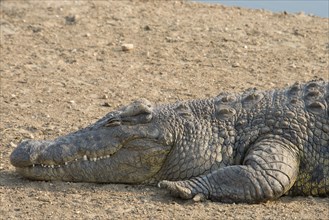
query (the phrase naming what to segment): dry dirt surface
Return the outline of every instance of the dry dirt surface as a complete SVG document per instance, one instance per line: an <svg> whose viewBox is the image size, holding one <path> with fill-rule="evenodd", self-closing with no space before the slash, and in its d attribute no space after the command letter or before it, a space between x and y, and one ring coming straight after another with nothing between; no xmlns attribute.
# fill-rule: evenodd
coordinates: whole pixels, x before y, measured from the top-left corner
<svg viewBox="0 0 329 220"><path fill-rule="evenodd" d="M51 139L86 126L117 107L142 97L157 103L174 102L180 100L211 97L223 91L240 91L252 87L267 89L283 87L298 81L305 81L315 78L329 79L329 19L301 14L274 13L262 10L253 10L178 1L29 1L0 0L1 28L1 91L0 102L1 106L0 179L0 219L193 219L329 219L329 198L297 197L284 197L278 200L256 205L215 203L209 201L198 203L173 198L164 190L149 186L31 181L21 178L9 162L9 155L22 139ZM133 44L133 50L122 51L122 44Z"/></svg>

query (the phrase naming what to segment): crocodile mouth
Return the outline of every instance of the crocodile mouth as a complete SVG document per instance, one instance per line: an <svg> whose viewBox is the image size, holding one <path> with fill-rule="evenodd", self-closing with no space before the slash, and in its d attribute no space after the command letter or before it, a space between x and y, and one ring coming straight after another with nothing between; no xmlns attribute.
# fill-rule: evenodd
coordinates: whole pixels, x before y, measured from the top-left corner
<svg viewBox="0 0 329 220"><path fill-rule="evenodd" d="M43 180L50 181L55 180L75 182L121 183L141 183L150 178L159 171L170 150L170 146L165 146L151 139L141 139L137 137L132 137L119 144L116 140L106 145L98 145L98 149L93 146L76 146L71 143L59 141L25 141L20 144L11 155L11 163L15 166L18 173L27 178L33 180Z"/></svg>
<svg viewBox="0 0 329 220"><path fill-rule="evenodd" d="M50 164L33 164L30 166L27 167L39 167L37 166L44 168L58 168L62 167L67 166L73 163L78 163L82 161L97 162L101 160L109 159L109 158L113 156L113 154L106 155L104 156L90 157L85 154L82 158L77 158L73 160L67 161L62 164L54 164L48 165Z"/></svg>
<svg viewBox="0 0 329 220"><path fill-rule="evenodd" d="M76 138L69 138L62 140L62 139L51 141L37 141L31 140L23 141L12 153L10 157L11 163L16 167L24 168L25 167L33 167L40 166L46 168L52 168L64 166L81 161L93 162L97 162L97 161L111 158L116 152L120 150L123 145L118 143L114 141L109 143L100 142L100 143L89 141L90 142Z"/></svg>
<svg viewBox="0 0 329 220"><path fill-rule="evenodd" d="M102 179L103 175L100 171L107 167L111 166L115 160L116 154L121 148L123 146L118 144L97 145L100 147L93 151L92 148L96 145L91 143L86 146L76 145L78 141L75 143L59 140L51 141L37 141L30 140L26 141L23 141L14 151L10 157L11 162L15 167L17 172L23 176L33 180L53 180L76 181L96 182Z"/></svg>
<svg viewBox="0 0 329 220"><path fill-rule="evenodd" d="M101 171L107 167L111 167L114 161L113 158L115 153L111 154L107 154L103 156L88 156L85 154L76 158L68 160L58 163L54 163L54 161L36 162L32 162L31 164L22 166L16 166L16 171L23 176L29 179L34 180L43 180L47 181L58 180L64 181L83 182L109 182L108 178L105 178L107 172L112 172L108 169L103 172Z"/></svg>

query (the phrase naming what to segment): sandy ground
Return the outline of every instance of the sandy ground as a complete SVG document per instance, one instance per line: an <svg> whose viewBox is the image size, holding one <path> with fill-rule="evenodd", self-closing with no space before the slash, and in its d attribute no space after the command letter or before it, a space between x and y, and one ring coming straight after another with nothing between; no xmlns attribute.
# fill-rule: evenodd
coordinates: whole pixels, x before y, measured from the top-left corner
<svg viewBox="0 0 329 220"><path fill-rule="evenodd" d="M209 201L198 203L172 198L166 191L149 186L142 186L31 181L21 178L9 163L9 154L22 139L50 139L88 125L112 110L137 98L144 97L156 103L173 102L179 100L214 96L222 91L240 91L252 87L267 89L287 86L296 81L304 81L319 77L329 79L329 20L302 14L273 13L265 11L172 1L25 1L1 0L1 58L0 130L1 134L0 150L0 219L106 219L282 219L329 219L329 198L284 197L276 201L256 205L215 203ZM121 50L122 43L134 44L134 49L128 53Z"/></svg>

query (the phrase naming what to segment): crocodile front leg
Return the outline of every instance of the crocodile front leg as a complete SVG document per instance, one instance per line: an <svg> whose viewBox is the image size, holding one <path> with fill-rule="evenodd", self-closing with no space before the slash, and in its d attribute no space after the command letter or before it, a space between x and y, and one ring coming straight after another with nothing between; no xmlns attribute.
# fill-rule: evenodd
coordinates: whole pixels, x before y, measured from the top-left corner
<svg viewBox="0 0 329 220"><path fill-rule="evenodd" d="M184 199L201 198L206 198L211 200L231 203L235 202L254 203L270 200L280 197L290 189L294 183L297 177L299 164L299 159L296 147L287 141L278 137L272 138L261 139L250 148L245 157L242 165L235 165L222 168L206 175L183 181L160 181L159 187L168 189L171 193Z"/></svg>

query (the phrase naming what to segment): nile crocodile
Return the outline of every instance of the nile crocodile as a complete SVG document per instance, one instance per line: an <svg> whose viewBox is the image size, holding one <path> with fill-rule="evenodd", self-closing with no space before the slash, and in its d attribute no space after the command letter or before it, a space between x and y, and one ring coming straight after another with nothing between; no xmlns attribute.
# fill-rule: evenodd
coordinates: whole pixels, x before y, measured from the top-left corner
<svg viewBox="0 0 329 220"><path fill-rule="evenodd" d="M144 99L138 100L107 115L88 127L51 141L23 141L13 152L10 157L11 162L19 173L25 177L36 180L53 180L89 182L146 184L158 184L159 187L168 189L173 195L186 199L209 199L214 201L256 203L275 199L283 195L329 196L329 83L323 80L314 80L304 84L296 83L288 88L269 91L261 91L250 89L240 94L222 93L214 98L179 102L157 106Z"/></svg>

